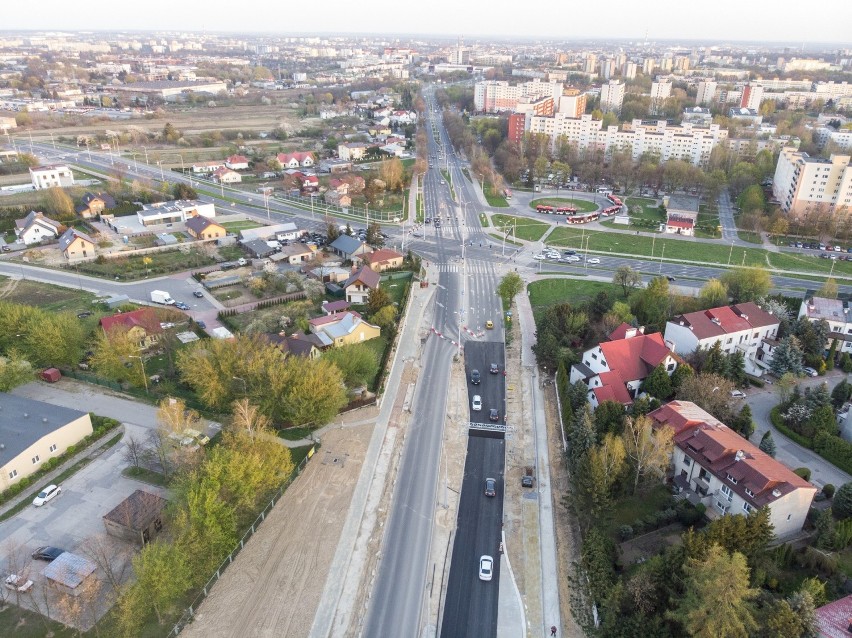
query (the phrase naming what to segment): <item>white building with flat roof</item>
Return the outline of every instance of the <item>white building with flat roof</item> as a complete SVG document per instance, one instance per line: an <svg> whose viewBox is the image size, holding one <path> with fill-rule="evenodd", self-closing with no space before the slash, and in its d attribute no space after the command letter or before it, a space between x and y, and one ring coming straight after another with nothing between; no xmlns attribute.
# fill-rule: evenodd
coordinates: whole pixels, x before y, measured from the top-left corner
<svg viewBox="0 0 852 638"><path fill-rule="evenodd" d="M611 80L601 87L600 100L601 109L604 113L609 112L620 113L625 93L625 84L615 80Z"/></svg>
<svg viewBox="0 0 852 638"><path fill-rule="evenodd" d="M74 182L73 174L71 170L67 165L40 165L29 169L32 183L35 190L40 190L55 187L68 187L73 186Z"/></svg>
<svg viewBox="0 0 852 638"><path fill-rule="evenodd" d="M773 193L784 211L798 214L823 208L829 210L849 210L852 206L852 169L849 155L831 155L830 159L812 157L793 148L784 148L780 153L773 181Z"/></svg>
<svg viewBox="0 0 852 638"><path fill-rule="evenodd" d="M165 224L182 223L192 216L199 215L213 219L216 215L214 203L207 203L196 200L174 200L165 202L144 205L141 211L137 211L137 217L142 226L152 226Z"/></svg>

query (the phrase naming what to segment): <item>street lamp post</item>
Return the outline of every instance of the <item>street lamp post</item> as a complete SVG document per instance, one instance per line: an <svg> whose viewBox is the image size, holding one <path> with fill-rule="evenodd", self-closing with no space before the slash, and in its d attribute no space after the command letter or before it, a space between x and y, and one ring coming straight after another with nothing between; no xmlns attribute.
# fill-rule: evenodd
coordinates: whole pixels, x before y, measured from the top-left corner
<svg viewBox="0 0 852 638"><path fill-rule="evenodd" d="M728 263L727 265L730 265L732 257L732 253L734 245L734 242L732 238L731 243L731 247L730 247Z"/></svg>
<svg viewBox="0 0 852 638"><path fill-rule="evenodd" d="M162 163L159 159L157 162L156 162L160 169L161 177L161 181L163 182L165 181Z"/></svg>
<svg viewBox="0 0 852 638"><path fill-rule="evenodd" d="M661 273L663 262L665 244L663 241L661 253L660 262L659 272Z"/></svg>
<svg viewBox="0 0 852 638"><path fill-rule="evenodd" d="M147 147L143 146L142 147L145 155L145 159L146 165L149 165L147 150Z"/></svg>

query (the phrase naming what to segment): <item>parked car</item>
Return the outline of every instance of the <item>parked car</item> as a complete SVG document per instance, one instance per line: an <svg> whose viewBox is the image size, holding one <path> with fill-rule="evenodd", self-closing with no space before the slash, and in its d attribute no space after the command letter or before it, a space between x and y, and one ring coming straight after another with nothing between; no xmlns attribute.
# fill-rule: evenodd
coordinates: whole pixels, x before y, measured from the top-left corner
<svg viewBox="0 0 852 638"><path fill-rule="evenodd" d="M197 290L193 292L193 296L197 298L203 298L204 296L203 292L201 290Z"/></svg>
<svg viewBox="0 0 852 638"><path fill-rule="evenodd" d="M587 263L592 264L601 264L600 259L596 258L591 258L587 260Z"/></svg>
<svg viewBox="0 0 852 638"><path fill-rule="evenodd" d="M479 385L481 381L481 376L479 370L475 369L471 371L470 379L472 384L475 385Z"/></svg>
<svg viewBox="0 0 852 638"><path fill-rule="evenodd" d="M37 507L42 506L60 494L62 490L60 486L54 485L49 485L37 495L33 501L33 505Z"/></svg>
<svg viewBox="0 0 852 638"><path fill-rule="evenodd" d="M676 278L672 276L668 275L667 274L666 279L670 282L675 282L676 280Z"/></svg>
<svg viewBox="0 0 852 638"><path fill-rule="evenodd" d="M746 398L746 394L740 390L735 390L731 391L731 397L733 398L742 399Z"/></svg>
<svg viewBox="0 0 852 638"><path fill-rule="evenodd" d="M81 319L86 318L92 316L93 313L90 311L84 311L77 314L77 317Z"/></svg>
<svg viewBox="0 0 852 638"><path fill-rule="evenodd" d="M41 560L51 562L66 551L63 549L51 546L43 546L36 549L31 555L34 560Z"/></svg>
<svg viewBox="0 0 852 638"><path fill-rule="evenodd" d="M531 466L526 466L524 474L522 478L522 487L533 487L534 483L534 468Z"/></svg>
<svg viewBox="0 0 852 638"><path fill-rule="evenodd" d="M472 411L482 411L482 401L480 395L474 395L472 401Z"/></svg>
<svg viewBox="0 0 852 638"><path fill-rule="evenodd" d="M818 375L818 371L811 367L805 367L804 366L803 371L806 376L815 377L819 376Z"/></svg>
<svg viewBox="0 0 852 638"><path fill-rule="evenodd" d="M533 257L534 260L545 260L546 258L545 254L539 253L538 254L534 254Z"/></svg>
<svg viewBox="0 0 852 638"><path fill-rule="evenodd" d="M485 496L490 497L494 497L496 494L496 480L493 478L486 478L485 485Z"/></svg>
<svg viewBox="0 0 852 638"><path fill-rule="evenodd" d="M201 320L197 320L196 323L197 327L203 330L207 329L206 328L206 322L205 322Z"/></svg>
<svg viewBox="0 0 852 638"><path fill-rule="evenodd" d="M479 579L483 581L491 581L493 573L493 557L486 555L480 557L479 566Z"/></svg>
<svg viewBox="0 0 852 638"><path fill-rule="evenodd" d="M185 302L177 301L176 301L174 305L177 308L181 310L189 310L189 306Z"/></svg>

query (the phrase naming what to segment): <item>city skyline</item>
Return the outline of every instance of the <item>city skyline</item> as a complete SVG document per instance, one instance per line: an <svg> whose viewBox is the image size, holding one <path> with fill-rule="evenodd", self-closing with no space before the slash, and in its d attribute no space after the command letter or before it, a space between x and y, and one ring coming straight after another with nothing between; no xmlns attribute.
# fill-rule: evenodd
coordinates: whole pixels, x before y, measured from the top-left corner
<svg viewBox="0 0 852 638"><path fill-rule="evenodd" d="M779 3L762 0L744 4L729 0L719 0L712 11L703 12L698 21L670 8L670 3L659 0L646 3L638 13L635 4L624 0L612 0L605 15L577 15L583 8L569 8L554 0L543 0L535 5L535 11L520 12L508 3L479 0L463 4L442 0L435 0L414 11L400 11L398 4L389 0L376 0L367 12L357 12L340 0L329 0L322 8L322 21L307 16L303 22L290 20L290 12L276 24L281 5L264 0L252 3L252 11L243 13L200 12L195 6L152 0L137 14L114 11L114 5L103 0L89 0L85 12L77 12L72 5L54 0L46 0L38 13L21 11L5 17L4 31L166 31L252 33L291 35L324 34L380 34L395 37L402 35L452 37L465 36L471 40L490 37L505 37L577 40L690 41L767 42L800 46L811 44L833 44L852 47L842 14L832 21L796 21L789 11L779 11ZM565 27L554 28L554 16L564 16ZM852 8L837 10L852 19Z"/></svg>

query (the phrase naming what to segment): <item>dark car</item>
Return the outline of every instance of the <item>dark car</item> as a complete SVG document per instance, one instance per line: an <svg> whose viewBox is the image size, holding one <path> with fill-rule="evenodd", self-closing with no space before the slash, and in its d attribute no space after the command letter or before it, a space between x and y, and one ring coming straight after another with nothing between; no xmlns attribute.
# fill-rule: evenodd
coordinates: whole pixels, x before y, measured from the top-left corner
<svg viewBox="0 0 852 638"><path fill-rule="evenodd" d="M676 278L670 275L667 275L666 278L669 282L675 282L676 280Z"/></svg>
<svg viewBox="0 0 852 638"><path fill-rule="evenodd" d="M576 251L572 250L565 250L564 253L566 255L576 255Z"/></svg>
<svg viewBox="0 0 852 638"><path fill-rule="evenodd" d="M490 366L489 372L492 374L498 374L499 372L499 368L498 364L494 363L493 362Z"/></svg>
<svg viewBox="0 0 852 638"><path fill-rule="evenodd" d="M203 330L206 329L206 323L203 321L200 320L195 322L198 328Z"/></svg>
<svg viewBox="0 0 852 638"><path fill-rule="evenodd" d="M493 478L486 478L485 485L485 489L484 494L488 497L494 497L496 494L496 480Z"/></svg>
<svg viewBox="0 0 852 638"><path fill-rule="evenodd" d="M472 384L475 385L479 385L481 381L481 376L479 370L475 369L471 371L470 379Z"/></svg>
<svg viewBox="0 0 852 638"><path fill-rule="evenodd" d="M489 420L493 422L498 422L499 420L499 414L497 409L496 409L491 408L489 414Z"/></svg>
<svg viewBox="0 0 852 638"><path fill-rule="evenodd" d="M77 317L81 319L86 318L92 316L93 313L89 311L84 311L77 314Z"/></svg>
<svg viewBox="0 0 852 638"><path fill-rule="evenodd" d="M43 546L35 550L32 554L32 558L35 560L41 560L49 562L53 561L66 551L63 549L51 546Z"/></svg>
<svg viewBox="0 0 852 638"><path fill-rule="evenodd" d="M197 290L193 292L193 296L197 298L203 298L203 292L199 290Z"/></svg>

